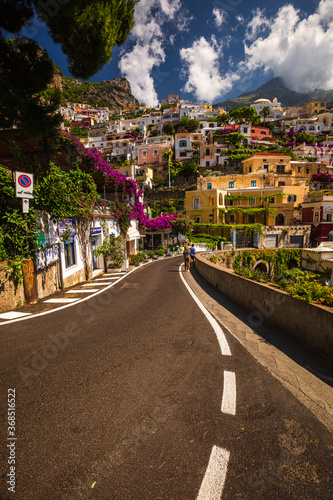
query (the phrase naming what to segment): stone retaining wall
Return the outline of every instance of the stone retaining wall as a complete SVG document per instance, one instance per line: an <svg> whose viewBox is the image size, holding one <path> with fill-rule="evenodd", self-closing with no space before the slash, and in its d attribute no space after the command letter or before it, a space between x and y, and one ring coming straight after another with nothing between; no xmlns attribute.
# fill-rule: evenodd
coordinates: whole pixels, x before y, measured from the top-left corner
<svg viewBox="0 0 333 500"><path fill-rule="evenodd" d="M25 299L23 286L21 285L17 288L14 286L11 275L10 271L6 270L5 269L7 263L3 261L0 265L0 313L6 312L16 307L24 304Z"/></svg>
<svg viewBox="0 0 333 500"><path fill-rule="evenodd" d="M208 282L231 300L239 305L249 312L248 320L250 325L254 328L261 325L264 321L282 329L292 337L333 361L333 312L329 308L305 302L292 297L282 290L244 278L227 269L210 262L202 255L196 255L196 269Z"/></svg>

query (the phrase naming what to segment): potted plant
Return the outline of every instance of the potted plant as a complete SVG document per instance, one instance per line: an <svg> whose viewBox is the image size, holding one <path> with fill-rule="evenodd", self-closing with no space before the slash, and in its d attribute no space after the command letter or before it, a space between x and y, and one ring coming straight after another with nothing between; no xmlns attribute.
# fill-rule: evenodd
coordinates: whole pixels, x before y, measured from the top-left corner
<svg viewBox="0 0 333 500"><path fill-rule="evenodd" d="M108 239L104 240L103 244L99 247L94 250L95 256L103 255L104 259L104 264L105 270L111 269L114 271L121 270L126 258L126 254L125 241L121 236L115 237L111 235Z"/></svg>

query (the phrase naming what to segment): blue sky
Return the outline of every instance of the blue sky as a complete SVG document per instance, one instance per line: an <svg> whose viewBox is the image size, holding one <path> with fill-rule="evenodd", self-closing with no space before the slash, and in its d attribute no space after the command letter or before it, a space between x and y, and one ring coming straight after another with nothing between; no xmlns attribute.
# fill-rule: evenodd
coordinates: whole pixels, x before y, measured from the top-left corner
<svg viewBox="0 0 333 500"><path fill-rule="evenodd" d="M295 0L288 2L277 0L269 2L265 0L140 0L135 9L135 25L126 43L120 48L115 49L110 63L89 80L94 81L106 80L121 76L129 79L133 95L150 106L156 106L159 99L166 98L168 93L178 94L182 97L194 101L215 103L256 88L275 76L282 76L290 89L304 91L314 88L333 89L333 0ZM65 57L58 46L53 44L42 24L36 21L26 33L36 39L45 48L64 74L69 76Z"/></svg>

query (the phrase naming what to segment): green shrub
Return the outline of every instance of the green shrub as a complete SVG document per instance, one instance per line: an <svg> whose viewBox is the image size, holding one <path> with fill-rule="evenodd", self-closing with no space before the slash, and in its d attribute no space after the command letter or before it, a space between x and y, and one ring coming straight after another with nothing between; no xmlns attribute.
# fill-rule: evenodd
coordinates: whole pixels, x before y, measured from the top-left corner
<svg viewBox="0 0 333 500"><path fill-rule="evenodd" d="M147 254L149 257L150 258L154 258L155 256L155 252L153 250L149 250L147 253Z"/></svg>
<svg viewBox="0 0 333 500"><path fill-rule="evenodd" d="M137 255L131 254L130 256L129 254L130 261L130 265L133 265L138 266L140 262L140 258L139 255Z"/></svg>
<svg viewBox="0 0 333 500"><path fill-rule="evenodd" d="M164 250L163 248L159 248L155 253L155 255L160 256L164 256L165 254Z"/></svg>
<svg viewBox="0 0 333 500"><path fill-rule="evenodd" d="M138 252L137 255L139 258L141 262L144 262L145 261L147 257L145 253L143 252Z"/></svg>

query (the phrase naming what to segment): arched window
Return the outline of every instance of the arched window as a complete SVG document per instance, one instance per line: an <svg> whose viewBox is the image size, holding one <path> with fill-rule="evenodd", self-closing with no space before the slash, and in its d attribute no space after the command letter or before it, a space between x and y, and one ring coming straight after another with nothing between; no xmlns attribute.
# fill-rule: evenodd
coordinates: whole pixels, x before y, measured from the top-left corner
<svg viewBox="0 0 333 500"><path fill-rule="evenodd" d="M223 205L223 197L221 192L219 195L219 205Z"/></svg>
<svg viewBox="0 0 333 500"><path fill-rule="evenodd" d="M285 215L281 213L280 213L276 215L275 220L275 225L282 226L280 225L285 225Z"/></svg>
<svg viewBox="0 0 333 500"><path fill-rule="evenodd" d="M179 147L187 147L187 141L185 140L181 140L179 143Z"/></svg>
<svg viewBox="0 0 333 500"><path fill-rule="evenodd" d="M205 152L206 156L208 156L210 155L210 151L209 148L206 148L206 154Z"/></svg>

